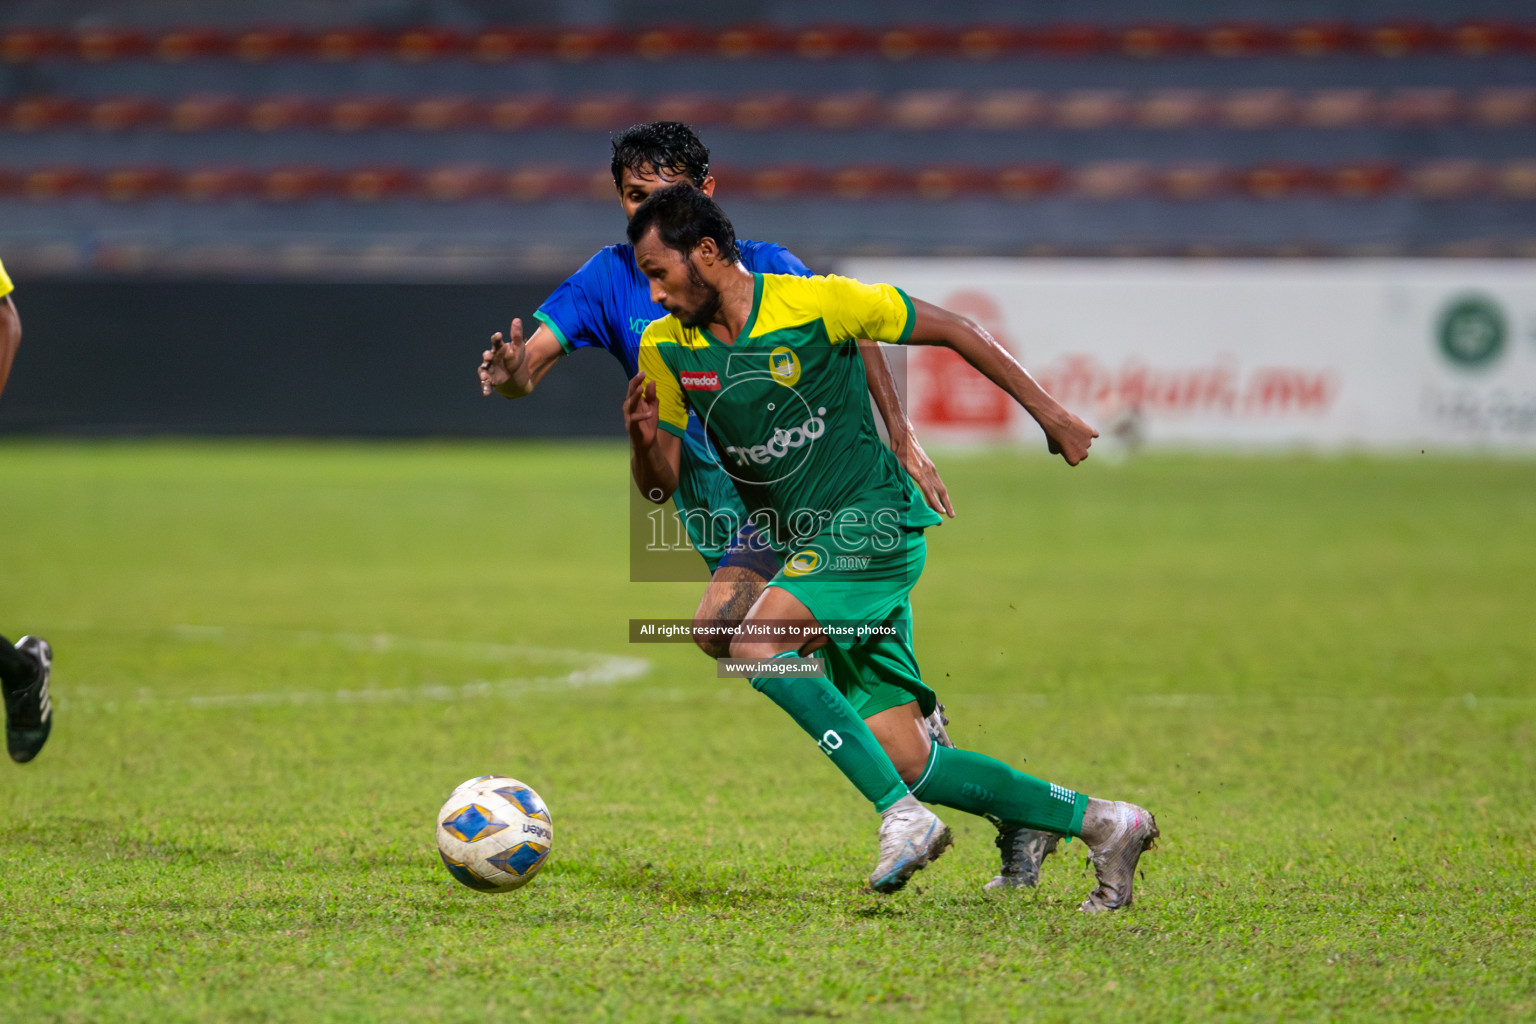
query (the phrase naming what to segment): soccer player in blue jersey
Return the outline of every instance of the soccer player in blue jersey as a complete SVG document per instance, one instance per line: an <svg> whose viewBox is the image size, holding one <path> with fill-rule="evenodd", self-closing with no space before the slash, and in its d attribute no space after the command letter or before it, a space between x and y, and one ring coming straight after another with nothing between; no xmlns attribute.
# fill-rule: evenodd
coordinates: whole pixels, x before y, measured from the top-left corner
<svg viewBox="0 0 1536 1024"><path fill-rule="evenodd" d="M642 331L666 313L651 297L649 284L637 268L631 245L606 246L556 289L534 315L539 325L525 340L521 320L514 319L506 336L495 334L478 371L483 393L515 398L529 394L563 356L583 346L607 349L633 378ZM691 417L682 440L682 472L674 497L695 546L713 574L694 615L695 636L706 653L718 658L728 653L730 633L780 568L771 547L756 542L749 526L737 537L737 525L745 523L745 508L729 474L723 471L698 418ZM626 217L631 216L650 194L673 183L687 182L713 195L708 150L690 127L673 121L635 125L613 137L611 170ZM868 391L875 399L898 459L934 512L954 516L948 493L901 410L898 395L883 355L875 343L861 343L858 352L865 366ZM1057 835L1015 826L1000 826L1001 870L988 886L996 891L1036 885L1041 861L1056 849ZM755 271L810 276L807 267L789 251L772 243L738 240L741 264ZM949 745L942 706L936 706L925 720L931 736L939 744ZM729 511L730 529L720 532L714 512Z"/></svg>
<svg viewBox="0 0 1536 1024"><path fill-rule="evenodd" d="M32 760L44 745L50 731L52 709L49 688L53 652L46 641L34 636L23 636L14 646L4 637L0 635L0 689L5 703L7 748L10 757L21 764ZM0 392L4 391L21 336L20 319L10 295L14 286L0 263Z"/></svg>
<svg viewBox="0 0 1536 1024"><path fill-rule="evenodd" d="M1138 860L1160 833L1151 814L1135 804L1104 800L1020 772L986 754L933 743L923 724L937 697L923 681L911 644L909 595L926 561L925 529L940 523L877 437L864 393L864 367L850 345L855 339L948 346L1016 400L1044 430L1050 450L1074 466L1086 458L1096 431L1045 392L1012 356L974 323L895 289L834 276L813 278L748 272L739 259L732 225L711 198L687 184L655 191L631 218L628 234L654 297L670 314L646 328L625 404L635 482L645 497L660 503L679 486L683 439L692 413L705 418L717 449L725 454L753 520L784 554L782 566L746 616L729 652L752 665L752 685L792 717L881 815L879 859L869 881L874 891L893 892L948 847L951 833L919 800L974 813L1010 826L1083 837L1099 882L1080 908L1091 913L1129 906ZM813 650L841 670L821 677L792 673Z"/></svg>

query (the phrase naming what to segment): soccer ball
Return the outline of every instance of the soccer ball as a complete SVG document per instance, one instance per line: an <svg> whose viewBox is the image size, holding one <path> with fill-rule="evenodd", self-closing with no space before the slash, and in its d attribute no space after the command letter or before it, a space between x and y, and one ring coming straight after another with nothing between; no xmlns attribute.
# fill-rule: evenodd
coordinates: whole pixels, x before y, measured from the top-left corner
<svg viewBox="0 0 1536 1024"><path fill-rule="evenodd" d="M532 880L547 859L553 842L553 825L546 806L534 790L518 780L501 776L482 776L464 782L455 789L437 816L436 839L441 859L452 877L477 891L498 893L518 889Z"/></svg>

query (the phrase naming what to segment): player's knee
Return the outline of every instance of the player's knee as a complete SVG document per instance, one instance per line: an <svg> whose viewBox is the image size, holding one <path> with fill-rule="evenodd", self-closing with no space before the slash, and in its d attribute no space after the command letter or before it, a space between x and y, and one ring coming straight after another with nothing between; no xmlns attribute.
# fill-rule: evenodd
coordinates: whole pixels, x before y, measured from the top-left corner
<svg viewBox="0 0 1536 1024"><path fill-rule="evenodd" d="M928 759L926 749L921 755L911 752L896 753L892 755L892 762L904 783L910 785L919 779L925 771Z"/></svg>
<svg viewBox="0 0 1536 1024"><path fill-rule="evenodd" d="M714 659L730 656L731 650L731 640L734 624L723 623L719 619L706 616L697 616L693 621L692 635L695 643L705 654Z"/></svg>

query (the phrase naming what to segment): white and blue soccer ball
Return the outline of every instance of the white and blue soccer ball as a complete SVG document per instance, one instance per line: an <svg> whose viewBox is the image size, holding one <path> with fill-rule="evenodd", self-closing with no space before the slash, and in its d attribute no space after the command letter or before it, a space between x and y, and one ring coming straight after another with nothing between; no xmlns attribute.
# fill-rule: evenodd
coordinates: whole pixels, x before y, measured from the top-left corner
<svg viewBox="0 0 1536 1024"><path fill-rule="evenodd" d="M453 878L476 891L500 893L518 889L532 880L548 858L553 842L553 824L546 805L534 790L516 779L500 776L482 776L464 782L455 789L437 816L436 839L440 857Z"/></svg>

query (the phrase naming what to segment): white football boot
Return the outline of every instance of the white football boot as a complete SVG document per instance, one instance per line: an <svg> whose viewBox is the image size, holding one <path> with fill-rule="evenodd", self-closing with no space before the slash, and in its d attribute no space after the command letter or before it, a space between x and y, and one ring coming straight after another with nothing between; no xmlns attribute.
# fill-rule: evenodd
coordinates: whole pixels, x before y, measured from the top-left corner
<svg viewBox="0 0 1536 1024"><path fill-rule="evenodd" d="M1108 810L1112 817L1108 836L1090 847L1090 858L1094 865L1098 884L1078 909L1089 913L1113 910L1131 905L1133 883L1140 856L1151 847L1160 834L1153 815L1144 808L1125 802L1115 802Z"/></svg>
<svg viewBox="0 0 1536 1024"><path fill-rule="evenodd" d="M879 893L892 893L901 889L912 875L939 857L951 843L951 833L941 820L909 794L882 814L883 820L879 831L880 859L869 878L869 889Z"/></svg>

